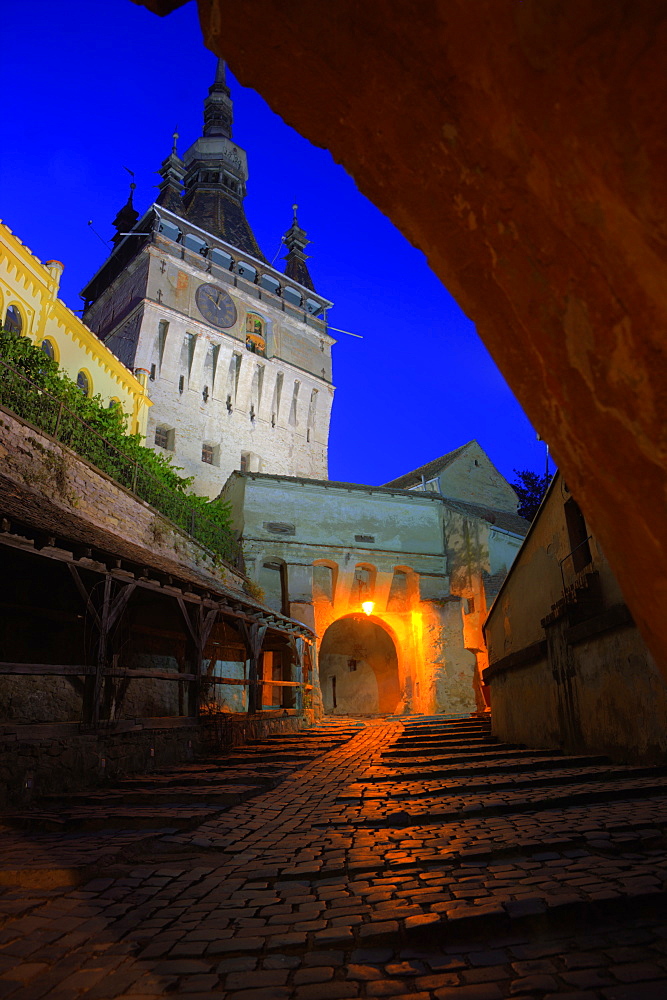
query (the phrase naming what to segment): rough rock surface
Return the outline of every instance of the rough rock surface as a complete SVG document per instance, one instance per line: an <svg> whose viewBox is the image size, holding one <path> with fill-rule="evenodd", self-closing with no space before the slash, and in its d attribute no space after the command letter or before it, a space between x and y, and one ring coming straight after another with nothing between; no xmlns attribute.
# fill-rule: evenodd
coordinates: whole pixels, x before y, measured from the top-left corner
<svg viewBox="0 0 667 1000"><path fill-rule="evenodd" d="M428 257L430 264L470 316L533 423L546 440L596 532L623 587L627 601L659 664L667 666L667 528L664 519L667 409L664 329L667 325L665 135L667 8L650 0L582 0L574 5L551 0L447 0L391 0L381 3L256 0L252 4L198 0L206 44L226 59L241 82L258 90L285 120L344 165L364 192ZM147 4L165 14L174 3L154 0Z"/></svg>

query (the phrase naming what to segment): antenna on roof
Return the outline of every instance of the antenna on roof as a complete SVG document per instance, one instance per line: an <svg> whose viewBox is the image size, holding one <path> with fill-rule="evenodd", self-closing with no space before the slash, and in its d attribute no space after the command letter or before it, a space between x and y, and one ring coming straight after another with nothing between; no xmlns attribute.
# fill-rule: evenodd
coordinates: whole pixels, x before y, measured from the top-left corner
<svg viewBox="0 0 667 1000"><path fill-rule="evenodd" d="M93 226L93 220L89 220L88 225L101 242L108 248L110 244L110 241L105 241L103 237L97 232Z"/></svg>
<svg viewBox="0 0 667 1000"><path fill-rule="evenodd" d="M345 334L354 337L358 339L364 339L362 335L358 335L358 334L347 331L329 326L328 325L327 329L336 332Z"/></svg>

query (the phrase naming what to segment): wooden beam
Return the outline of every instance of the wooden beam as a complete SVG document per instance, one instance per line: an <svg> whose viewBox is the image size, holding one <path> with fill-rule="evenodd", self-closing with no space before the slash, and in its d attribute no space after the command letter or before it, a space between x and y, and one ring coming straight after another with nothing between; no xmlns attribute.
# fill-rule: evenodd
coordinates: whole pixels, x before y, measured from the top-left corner
<svg viewBox="0 0 667 1000"><path fill-rule="evenodd" d="M28 663L1 662L0 667L0 675L21 675L64 676L87 676L94 675L96 667L89 665L36 664Z"/></svg>
<svg viewBox="0 0 667 1000"><path fill-rule="evenodd" d="M171 681L182 681L191 682L196 679L196 674L192 673L180 673L176 671L156 670L136 668L121 669L117 668L113 668L104 671L103 675L105 678L124 679L157 679Z"/></svg>

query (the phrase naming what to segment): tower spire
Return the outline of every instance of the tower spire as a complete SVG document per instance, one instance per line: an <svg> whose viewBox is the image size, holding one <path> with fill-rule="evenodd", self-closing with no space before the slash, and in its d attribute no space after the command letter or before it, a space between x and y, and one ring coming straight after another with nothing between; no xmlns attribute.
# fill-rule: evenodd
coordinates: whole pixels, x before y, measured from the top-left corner
<svg viewBox="0 0 667 1000"><path fill-rule="evenodd" d="M204 136L224 136L231 139L233 118L233 106L230 92L226 82L226 65L223 59L219 58L217 63L215 79L204 102Z"/></svg>
<svg viewBox="0 0 667 1000"><path fill-rule="evenodd" d="M304 253L305 248L310 242L305 231L299 226L297 216L298 204L292 205L293 215L292 225L282 238L287 249L285 273L287 277L314 291L314 286L306 262L309 256Z"/></svg>
<svg viewBox="0 0 667 1000"><path fill-rule="evenodd" d="M217 61L215 79L204 102L204 133L185 153L183 159L185 170L184 182L185 190L181 210L190 221L206 231L217 235L230 244L263 261L264 258L245 215L243 204L248 176L246 152L231 139L233 108L226 77L224 60Z"/></svg>

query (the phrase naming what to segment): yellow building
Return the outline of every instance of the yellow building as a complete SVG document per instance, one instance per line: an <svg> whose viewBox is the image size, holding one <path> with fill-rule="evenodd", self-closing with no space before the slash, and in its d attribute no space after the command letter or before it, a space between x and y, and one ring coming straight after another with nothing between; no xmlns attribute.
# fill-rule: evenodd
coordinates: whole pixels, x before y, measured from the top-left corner
<svg viewBox="0 0 667 1000"><path fill-rule="evenodd" d="M145 373L136 378L85 324L57 296L60 279L65 266L56 260L44 264L29 251L7 226L0 222L0 325L7 330L25 335L55 361L87 396L99 395L106 406L117 402L129 417L128 430L145 436L148 408L152 404L147 395Z"/></svg>

